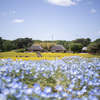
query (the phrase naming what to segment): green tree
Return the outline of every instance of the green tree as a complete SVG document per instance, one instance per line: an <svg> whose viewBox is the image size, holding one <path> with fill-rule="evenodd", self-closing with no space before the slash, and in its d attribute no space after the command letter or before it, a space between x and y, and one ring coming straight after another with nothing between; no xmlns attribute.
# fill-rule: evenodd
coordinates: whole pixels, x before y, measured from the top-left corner
<svg viewBox="0 0 100 100"><path fill-rule="evenodd" d="M87 48L88 51L92 53L100 53L100 42L94 42L90 44L89 44Z"/></svg>
<svg viewBox="0 0 100 100"><path fill-rule="evenodd" d="M3 46L3 50L6 51L10 51L11 50L13 46L11 41L7 40L5 40L2 45Z"/></svg>
<svg viewBox="0 0 100 100"><path fill-rule="evenodd" d="M3 41L2 37L0 37L0 51L4 50L3 49L2 45Z"/></svg>
<svg viewBox="0 0 100 100"><path fill-rule="evenodd" d="M94 41L95 43L99 42L100 44L100 38L98 39L97 39Z"/></svg>
<svg viewBox="0 0 100 100"><path fill-rule="evenodd" d="M68 41L65 41L67 42L64 42L64 46L67 51L69 49L68 45L72 42Z"/></svg>
<svg viewBox="0 0 100 100"><path fill-rule="evenodd" d="M15 48L13 49L18 49L23 48L23 43L22 45L21 39L16 39L15 41L14 39L14 43L13 41Z"/></svg>
<svg viewBox="0 0 100 100"><path fill-rule="evenodd" d="M32 39L33 43L41 43L43 41L39 40L33 40Z"/></svg>
<svg viewBox="0 0 100 100"><path fill-rule="evenodd" d="M69 47L69 51L78 52L78 53L81 52L81 51L83 47L83 45L79 43L71 43L67 46Z"/></svg>
<svg viewBox="0 0 100 100"><path fill-rule="evenodd" d="M63 45L64 47L64 43L67 41L63 40L56 40L56 43L59 45Z"/></svg>
<svg viewBox="0 0 100 100"><path fill-rule="evenodd" d="M77 39L72 42L76 43L80 43L84 46L88 46L86 45L90 44L91 39L87 38L88 39L81 38L79 39Z"/></svg>
<svg viewBox="0 0 100 100"><path fill-rule="evenodd" d="M19 38L13 41L14 48L12 49L17 49L26 48L32 45L33 43L32 38Z"/></svg>

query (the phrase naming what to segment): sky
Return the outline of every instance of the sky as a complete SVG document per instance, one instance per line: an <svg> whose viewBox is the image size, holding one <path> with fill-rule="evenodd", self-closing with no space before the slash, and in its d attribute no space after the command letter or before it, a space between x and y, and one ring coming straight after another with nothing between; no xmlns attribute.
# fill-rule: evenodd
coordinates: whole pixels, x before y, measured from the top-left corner
<svg viewBox="0 0 100 100"><path fill-rule="evenodd" d="M52 40L52 36L53 38L53 40L62 40L71 41L80 38L90 38L92 42L93 41L99 38L100 38L100 0L0 0L0 37L4 38L2 39L14 40L18 38L27 38L25 37L31 38L34 40L38 40L36 39L43 40Z"/></svg>

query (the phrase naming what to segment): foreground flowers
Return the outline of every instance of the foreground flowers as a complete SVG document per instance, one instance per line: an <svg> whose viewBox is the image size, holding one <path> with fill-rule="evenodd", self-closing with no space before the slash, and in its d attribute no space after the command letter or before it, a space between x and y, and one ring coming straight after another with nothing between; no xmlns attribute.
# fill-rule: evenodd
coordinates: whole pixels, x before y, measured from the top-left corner
<svg viewBox="0 0 100 100"><path fill-rule="evenodd" d="M76 56L71 56L73 57L66 57L62 59L58 60L59 59L53 60L49 60L31 61L33 60L25 61L26 60L22 61L23 60L17 61L19 60L14 61L11 59L0 59L0 100L45 100L99 100L100 98L100 59L98 58L93 58L87 59L89 58L84 58Z"/></svg>

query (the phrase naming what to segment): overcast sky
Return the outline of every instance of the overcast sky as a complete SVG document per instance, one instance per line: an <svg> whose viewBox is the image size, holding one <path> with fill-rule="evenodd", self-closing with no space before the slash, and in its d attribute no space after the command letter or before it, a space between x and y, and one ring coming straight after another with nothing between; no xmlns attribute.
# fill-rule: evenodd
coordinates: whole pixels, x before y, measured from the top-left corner
<svg viewBox="0 0 100 100"><path fill-rule="evenodd" d="M79 38L89 38L93 41L99 38L100 38L100 0L0 0L0 37L4 38L2 39L6 39L13 40L19 38L23 38L28 37L28 38L44 40L52 40L52 34L54 40L63 40L70 41Z"/></svg>

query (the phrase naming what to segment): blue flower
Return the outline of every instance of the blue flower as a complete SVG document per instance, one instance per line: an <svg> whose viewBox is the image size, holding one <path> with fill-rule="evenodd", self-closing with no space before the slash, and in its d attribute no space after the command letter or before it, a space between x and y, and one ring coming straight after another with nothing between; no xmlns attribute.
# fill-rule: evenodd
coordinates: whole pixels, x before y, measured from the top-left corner
<svg viewBox="0 0 100 100"><path fill-rule="evenodd" d="M33 86L33 89L36 90L41 90L41 88L39 84L35 83Z"/></svg>
<svg viewBox="0 0 100 100"><path fill-rule="evenodd" d="M7 100L7 96L1 93L0 94L0 100Z"/></svg>
<svg viewBox="0 0 100 100"><path fill-rule="evenodd" d="M52 88L50 87L45 87L43 91L46 93L48 93L52 92Z"/></svg>
<svg viewBox="0 0 100 100"><path fill-rule="evenodd" d="M10 89L4 88L2 92L4 93L2 94L8 95L10 91L8 90Z"/></svg>
<svg viewBox="0 0 100 100"><path fill-rule="evenodd" d="M83 93L80 91L76 91L74 92L78 95L82 95Z"/></svg>
<svg viewBox="0 0 100 100"><path fill-rule="evenodd" d="M27 86L26 84L21 87L25 89L29 87Z"/></svg>
<svg viewBox="0 0 100 100"><path fill-rule="evenodd" d="M16 93L16 89L12 88L10 89L9 90L10 94L15 94Z"/></svg>
<svg viewBox="0 0 100 100"><path fill-rule="evenodd" d="M16 82L20 79L17 77L12 80L15 82Z"/></svg>
<svg viewBox="0 0 100 100"><path fill-rule="evenodd" d="M33 89L31 88L27 88L29 89L25 89L24 92L25 94L30 95L33 93Z"/></svg>
<svg viewBox="0 0 100 100"><path fill-rule="evenodd" d="M57 85L56 88L56 90L61 91L63 90L63 86L61 85Z"/></svg>
<svg viewBox="0 0 100 100"><path fill-rule="evenodd" d="M11 77L5 77L6 82L11 82Z"/></svg>
<svg viewBox="0 0 100 100"><path fill-rule="evenodd" d="M89 80L88 85L93 85L93 83L94 82L90 81Z"/></svg>
<svg viewBox="0 0 100 100"><path fill-rule="evenodd" d="M15 97L18 98L22 97L22 93L20 91L18 94L17 93Z"/></svg>
<svg viewBox="0 0 100 100"><path fill-rule="evenodd" d="M91 100L99 100L97 97L93 96L90 95L89 98Z"/></svg>
<svg viewBox="0 0 100 100"><path fill-rule="evenodd" d="M18 83L14 83L13 81L12 86L14 88L18 88L19 86L19 84Z"/></svg>
<svg viewBox="0 0 100 100"><path fill-rule="evenodd" d="M61 92L62 97L67 97L69 95L65 92Z"/></svg>
<svg viewBox="0 0 100 100"><path fill-rule="evenodd" d="M35 93L36 94L40 94L41 92L41 88L39 84L35 83L33 86L33 90Z"/></svg>
<svg viewBox="0 0 100 100"><path fill-rule="evenodd" d="M47 94L45 92L41 92L39 95L41 96L39 97L45 97L45 99Z"/></svg>
<svg viewBox="0 0 100 100"><path fill-rule="evenodd" d="M59 93L54 93L53 92L52 97L58 98L60 96Z"/></svg>
<svg viewBox="0 0 100 100"><path fill-rule="evenodd" d="M69 87L68 86L67 91L72 92L73 90L73 89Z"/></svg>
<svg viewBox="0 0 100 100"><path fill-rule="evenodd" d="M21 69L16 69L15 73L16 72L17 74L20 70Z"/></svg>
<svg viewBox="0 0 100 100"><path fill-rule="evenodd" d="M86 89L82 89L81 91L83 94L88 91Z"/></svg>
<svg viewBox="0 0 100 100"><path fill-rule="evenodd" d="M70 88L74 88L75 87L75 83L71 83L69 86Z"/></svg>

